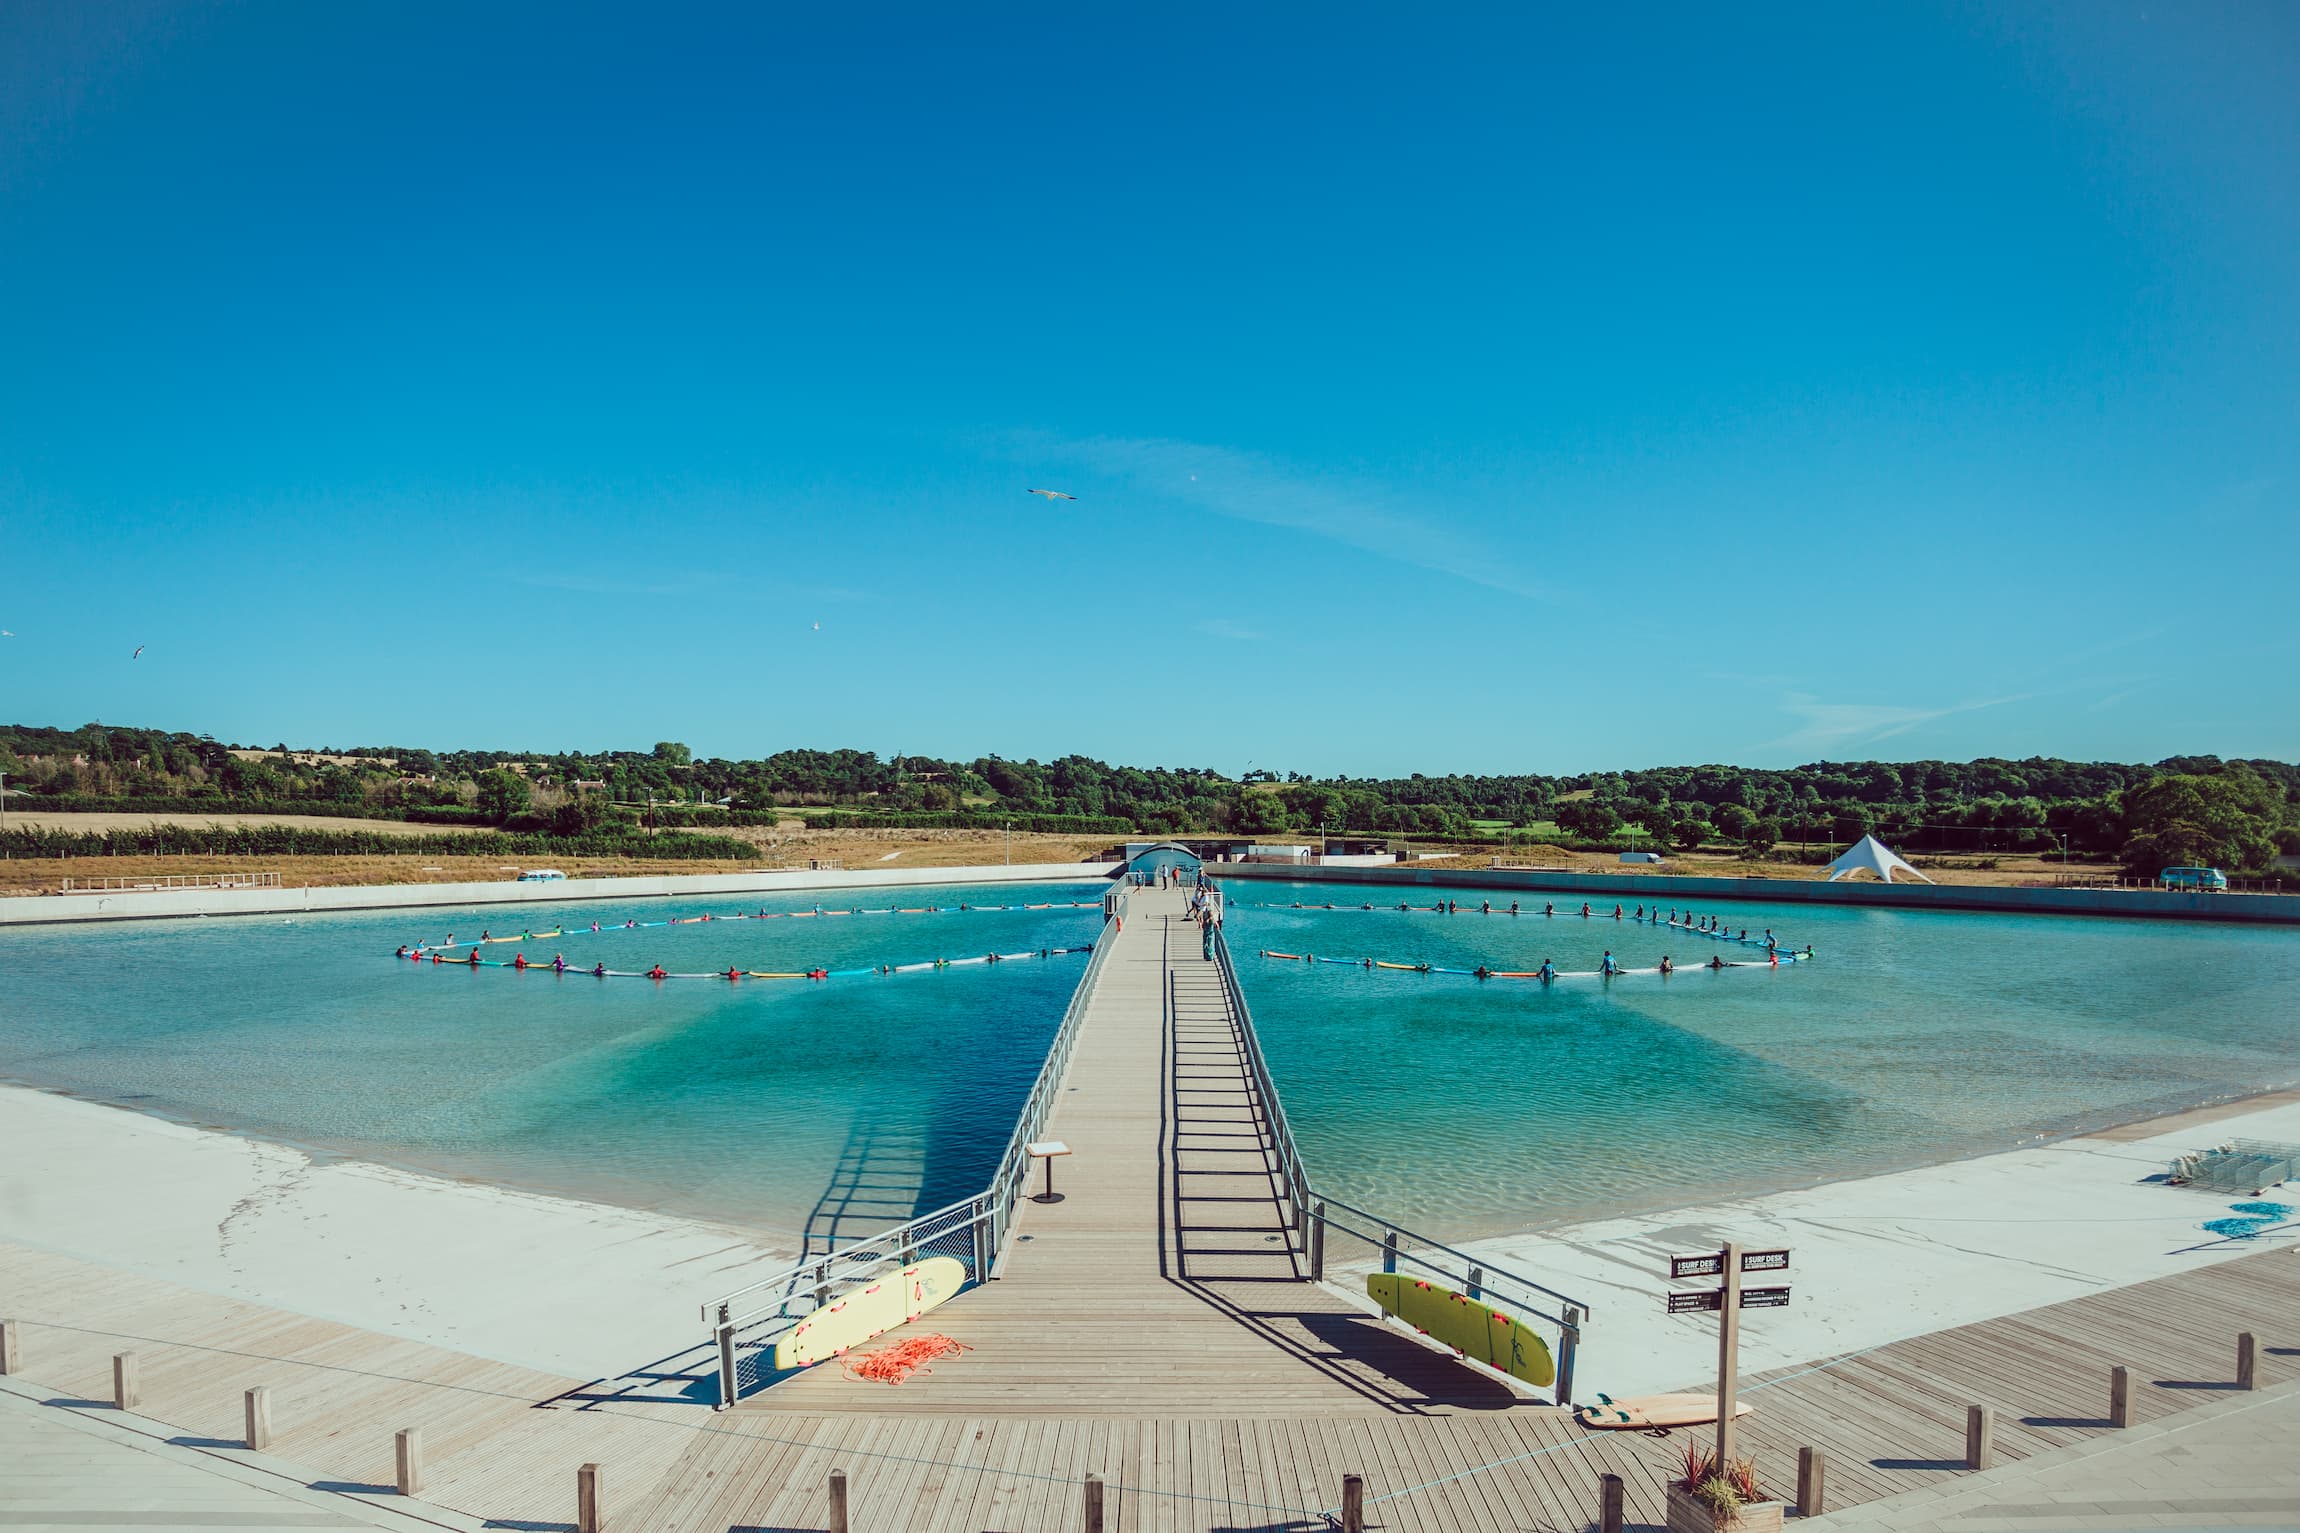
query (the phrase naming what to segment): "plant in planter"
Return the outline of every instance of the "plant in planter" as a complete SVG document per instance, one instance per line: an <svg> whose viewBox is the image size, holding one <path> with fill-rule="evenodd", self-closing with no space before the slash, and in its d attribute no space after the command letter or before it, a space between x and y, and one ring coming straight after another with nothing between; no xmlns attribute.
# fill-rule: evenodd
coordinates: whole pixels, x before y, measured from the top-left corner
<svg viewBox="0 0 2300 1533"><path fill-rule="evenodd" d="M1690 1443L1685 1450L1682 1474L1667 1484L1668 1526L1672 1533L1777 1533L1783 1526L1783 1503L1765 1499L1758 1486L1753 1462L1744 1459L1720 1460L1715 1451Z"/></svg>

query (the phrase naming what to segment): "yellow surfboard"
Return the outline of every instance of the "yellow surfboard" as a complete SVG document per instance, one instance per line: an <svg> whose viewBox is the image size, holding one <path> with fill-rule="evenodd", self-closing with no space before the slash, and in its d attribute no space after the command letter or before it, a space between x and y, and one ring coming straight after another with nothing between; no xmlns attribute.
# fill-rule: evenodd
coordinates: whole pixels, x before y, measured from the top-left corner
<svg viewBox="0 0 2300 1533"><path fill-rule="evenodd" d="M773 1366L779 1371L804 1367L836 1355L923 1314L954 1296L965 1282L966 1266L956 1259L935 1256L844 1295L810 1314L776 1343Z"/></svg>
<svg viewBox="0 0 2300 1533"><path fill-rule="evenodd" d="M1531 1322L1520 1321L1485 1304L1435 1284L1396 1274L1369 1274L1366 1291L1383 1310L1473 1360L1487 1364L1529 1384L1547 1387L1555 1382L1555 1364L1548 1347Z"/></svg>

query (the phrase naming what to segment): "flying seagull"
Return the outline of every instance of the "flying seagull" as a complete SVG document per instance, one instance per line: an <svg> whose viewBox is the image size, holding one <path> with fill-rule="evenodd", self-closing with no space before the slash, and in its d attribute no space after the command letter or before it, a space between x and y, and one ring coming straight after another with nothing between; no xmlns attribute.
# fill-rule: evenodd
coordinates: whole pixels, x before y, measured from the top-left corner
<svg viewBox="0 0 2300 1533"><path fill-rule="evenodd" d="M1026 492L1046 498L1050 501L1059 500L1072 501L1076 500L1077 496L1054 490L1032 488Z"/></svg>
<svg viewBox="0 0 2300 1533"><path fill-rule="evenodd" d="M143 653L146 646L138 645L130 658L133 660L140 659L141 654Z"/></svg>

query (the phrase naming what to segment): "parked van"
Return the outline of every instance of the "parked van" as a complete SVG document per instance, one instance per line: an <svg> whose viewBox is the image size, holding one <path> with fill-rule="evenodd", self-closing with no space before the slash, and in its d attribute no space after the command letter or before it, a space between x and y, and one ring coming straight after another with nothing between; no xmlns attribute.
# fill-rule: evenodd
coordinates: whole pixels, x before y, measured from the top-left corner
<svg viewBox="0 0 2300 1533"><path fill-rule="evenodd" d="M1662 865L1665 859L1660 853L1641 851L1628 851L1619 854L1619 861L1624 864Z"/></svg>
<svg viewBox="0 0 2300 1533"><path fill-rule="evenodd" d="M2160 871L2159 880L2169 889L2194 889L2208 891L2224 891L2229 887L2225 874L2216 868L2187 866L2166 868Z"/></svg>
<svg viewBox="0 0 2300 1533"><path fill-rule="evenodd" d="M554 869L523 870L517 877L517 882L539 882L562 881L567 877L562 871Z"/></svg>

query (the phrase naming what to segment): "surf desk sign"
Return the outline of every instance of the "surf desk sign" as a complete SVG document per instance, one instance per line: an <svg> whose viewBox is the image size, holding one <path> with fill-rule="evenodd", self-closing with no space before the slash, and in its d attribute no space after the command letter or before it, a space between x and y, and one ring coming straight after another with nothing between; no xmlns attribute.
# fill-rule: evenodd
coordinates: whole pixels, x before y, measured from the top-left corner
<svg viewBox="0 0 2300 1533"><path fill-rule="evenodd" d="M1743 1309L1788 1307L1790 1293L1788 1286L1745 1288L1741 1279L1745 1273L1786 1272L1791 1254L1787 1249L1746 1250L1729 1243L1717 1252L1671 1257L1669 1277L1674 1281L1690 1278L1722 1278L1721 1287L1665 1294L1666 1313L1719 1312L1719 1363L1715 1410L1718 1433L1717 1455L1721 1462L1732 1460L1737 1416L1747 1410L1737 1403L1738 1312Z"/></svg>

